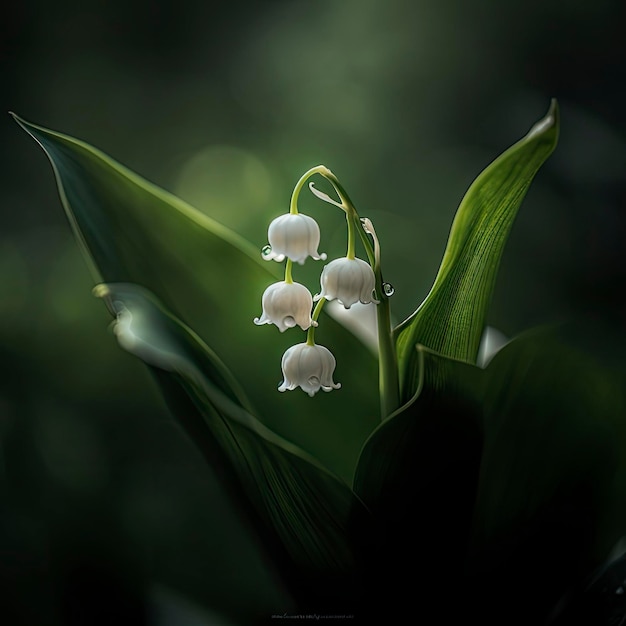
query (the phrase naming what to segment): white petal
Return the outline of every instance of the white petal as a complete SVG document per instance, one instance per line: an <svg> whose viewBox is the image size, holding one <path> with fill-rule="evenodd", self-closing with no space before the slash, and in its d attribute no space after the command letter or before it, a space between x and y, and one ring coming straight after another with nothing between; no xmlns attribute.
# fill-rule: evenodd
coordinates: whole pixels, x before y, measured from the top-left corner
<svg viewBox="0 0 626 626"><path fill-rule="evenodd" d="M262 299L263 313L261 317L254 320L255 324L259 325L269 323L275 324L281 332L298 325L305 331L312 325L311 312L313 302L311 294L307 288L299 283L288 283L282 281L270 285L263 294Z"/></svg>
<svg viewBox="0 0 626 626"><path fill-rule="evenodd" d="M279 391L292 390L299 386L307 393L312 396L320 390L328 391L340 388L340 383L334 383L332 378L336 364L334 357L330 351L323 346L317 345L310 346L304 342L291 347L284 353L281 363L284 379L279 387Z"/></svg>
<svg viewBox="0 0 626 626"><path fill-rule="evenodd" d="M320 280L321 292L315 298L319 300L322 296L328 300L336 299L347 309L359 301L365 304L372 302L379 303L373 297L372 293L375 285L375 279L372 268L365 261L358 259L339 258L333 261L324 267Z"/></svg>
<svg viewBox="0 0 626 626"><path fill-rule="evenodd" d="M344 207L341 203L334 200L329 196L325 193L320 191L314 186L314 182L309 182L309 189L315 196L324 201L340 208L345 211Z"/></svg>
<svg viewBox="0 0 626 626"><path fill-rule="evenodd" d="M292 261L302 264L309 255L315 260L324 259L326 255L320 255L317 249L319 245L320 237L319 227L314 219L304 214L284 214L273 220L268 229L268 238L271 251L265 258L283 259L288 256Z"/></svg>

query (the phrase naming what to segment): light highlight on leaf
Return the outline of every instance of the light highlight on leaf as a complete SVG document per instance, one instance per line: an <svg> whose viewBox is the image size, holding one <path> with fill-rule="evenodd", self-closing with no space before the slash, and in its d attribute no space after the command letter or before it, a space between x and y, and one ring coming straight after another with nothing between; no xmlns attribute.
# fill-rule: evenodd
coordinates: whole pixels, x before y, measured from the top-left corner
<svg viewBox="0 0 626 626"><path fill-rule="evenodd" d="M342 585L340 594L348 592L355 575L354 541L350 533L350 524L367 519L366 510L349 488L298 447L278 436L258 421L245 407L245 400L230 373L194 332L162 308L150 293L135 284L98 285L94 293L104 299L111 313L116 317L115 330L120 346L153 367L164 371L157 377L169 399L170 408L227 485L229 493L248 511L260 536L288 586L293 582L289 577L296 576L295 588L303 590L302 579L311 578L311 585L319 587L309 591L311 597L333 593L330 583Z"/></svg>

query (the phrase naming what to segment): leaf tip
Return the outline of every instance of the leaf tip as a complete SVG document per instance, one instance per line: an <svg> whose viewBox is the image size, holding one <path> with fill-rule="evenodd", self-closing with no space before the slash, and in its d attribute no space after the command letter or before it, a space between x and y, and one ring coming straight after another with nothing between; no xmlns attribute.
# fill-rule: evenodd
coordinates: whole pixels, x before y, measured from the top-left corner
<svg viewBox="0 0 626 626"><path fill-rule="evenodd" d="M530 139L543 134L548 131L555 128L556 128L558 132L559 111L558 103L556 98L552 98L550 102L550 106L545 116L533 125L533 126L527 134L525 139Z"/></svg>
<svg viewBox="0 0 626 626"><path fill-rule="evenodd" d="M22 118L14 112L12 111L8 111L8 113L14 120L18 125L25 129L29 124Z"/></svg>
<svg viewBox="0 0 626 626"><path fill-rule="evenodd" d="M559 107L557 98L553 97L550 102L550 106L546 116L552 119L554 125L558 125L559 117Z"/></svg>
<svg viewBox="0 0 626 626"><path fill-rule="evenodd" d="M8 111L8 113L13 119L21 128L27 132L29 132L28 127L27 129L28 124L27 122L14 112L12 111Z"/></svg>
<svg viewBox="0 0 626 626"><path fill-rule="evenodd" d="M558 102L556 97L552 97L551 99L550 106L548 113L548 114L552 113L554 114L558 112Z"/></svg>
<svg viewBox="0 0 626 626"><path fill-rule="evenodd" d="M16 123L38 143L43 147L39 131L46 131L42 128L25 120L15 113L9 110L9 115L11 115Z"/></svg>

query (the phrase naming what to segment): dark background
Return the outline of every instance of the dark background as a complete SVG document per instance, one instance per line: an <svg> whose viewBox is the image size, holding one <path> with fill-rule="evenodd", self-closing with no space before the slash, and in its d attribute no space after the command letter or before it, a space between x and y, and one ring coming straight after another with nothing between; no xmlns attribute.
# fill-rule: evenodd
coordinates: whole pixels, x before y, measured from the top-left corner
<svg viewBox="0 0 626 626"><path fill-rule="evenodd" d="M382 243L385 276L396 287L392 309L399 322L425 297L438 266L456 207L474 177L546 112L552 96L561 106L561 139L556 151L541 170L524 203L504 255L489 322L510 337L537 324L571 318L621 333L624 324L626 111L626 4L618 0L546 1L327 0L209 3L44 0L13 4L0 23L2 108L95 145L148 179L176 193L262 247L268 220L284 211L294 182L305 169L322 162L339 176L362 214L372 218ZM90 292L92 281L70 233L44 153L6 116L0 127L2 190L0 234L0 507L0 606L9 624L107 623L107 611L123 607L130 623L210 625L231 615L245 623L248 604L275 613L285 600L268 579L267 565L249 541L198 454L170 420L144 367L120 350L107 330L108 314ZM337 222L318 212L328 251L342 248L343 231L332 234Z"/></svg>

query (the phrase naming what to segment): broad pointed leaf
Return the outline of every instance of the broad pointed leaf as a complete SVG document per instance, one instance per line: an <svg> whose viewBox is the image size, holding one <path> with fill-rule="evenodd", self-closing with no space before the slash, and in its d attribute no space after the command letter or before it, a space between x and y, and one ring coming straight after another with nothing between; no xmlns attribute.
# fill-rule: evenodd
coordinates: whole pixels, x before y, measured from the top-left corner
<svg viewBox="0 0 626 626"><path fill-rule="evenodd" d="M154 368L173 412L226 484L229 492L243 509L287 586L302 608L349 609L357 591L356 550L351 528L362 529L369 516L366 510L347 485L330 473L311 457L264 426L244 407L225 367L191 330L162 308L146 290L131 284L99 285L95 293L105 299L112 314L116 316L115 332L121 346Z"/></svg>
<svg viewBox="0 0 626 626"><path fill-rule="evenodd" d="M468 572L468 589L478 621L488 624L505 623L514 624L547 623L547 618L557 610L563 596L576 588L604 559L611 547L626 532L626 503L623 496L626 477L626 441L624 377L555 332L543 330L517 338L497 353L483 374L484 448Z"/></svg>
<svg viewBox="0 0 626 626"><path fill-rule="evenodd" d="M470 618L482 624L538 624L557 614L563 598L580 590L611 547L626 531L626 440L624 372L598 360L553 329L524 334L503 347L484 370L417 347L418 388L413 399L379 426L363 447L353 485L382 529L374 568L388 573L377 585L398 603L420 591L419 606L445 606L452 594L459 613L448 607L445 616L453 621ZM404 561L412 573L407 577L394 577L390 562Z"/></svg>
<svg viewBox="0 0 626 626"><path fill-rule="evenodd" d="M414 393L418 376L416 345L421 344L445 356L471 363L475 363L499 264L506 240L520 205L537 171L553 150L558 138L558 107L554 100L547 115L534 126L526 136L506 151L482 172L469 188L459 207L451 230L447 247L439 271L429 294L415 313L395 330L403 400L407 401Z"/></svg>
<svg viewBox="0 0 626 626"><path fill-rule="evenodd" d="M266 287L279 278L279 264L261 260L260 248L266 241L267 232L259 233L259 249L253 246L225 227L137 175L86 143L16 118L19 124L43 147L53 166L62 202L97 282L131 282L144 286L159 297L165 305L194 329L219 355L238 378L266 424L305 448L347 480L351 479L360 447L377 422L376 362L370 351L327 315L317 333L318 341L337 354L350 354L350 363L338 362L336 376L344 388L331 396L319 393L313 400L299 391L280 395L276 390L281 381L280 360L285 348L304 340L296 329L282 334L273 326L255 327L251 320L261 314L261 295ZM281 201L277 198L277 213L281 212ZM242 207L241 211L252 211L255 207Z"/></svg>
<svg viewBox="0 0 626 626"><path fill-rule="evenodd" d="M361 453L355 478L354 489L367 505L380 529L372 551L371 572L365 579L376 581L376 588L386 598L398 617L409 612L418 620L428 621L432 611L440 611L450 596L451 580L459 578L467 551L477 490L483 440L480 403L480 371L477 367L443 357L419 345L418 359L421 376L419 388L412 400L385 420L368 439ZM454 621L450 607L446 611L446 620ZM384 572L382 579L376 572Z"/></svg>

